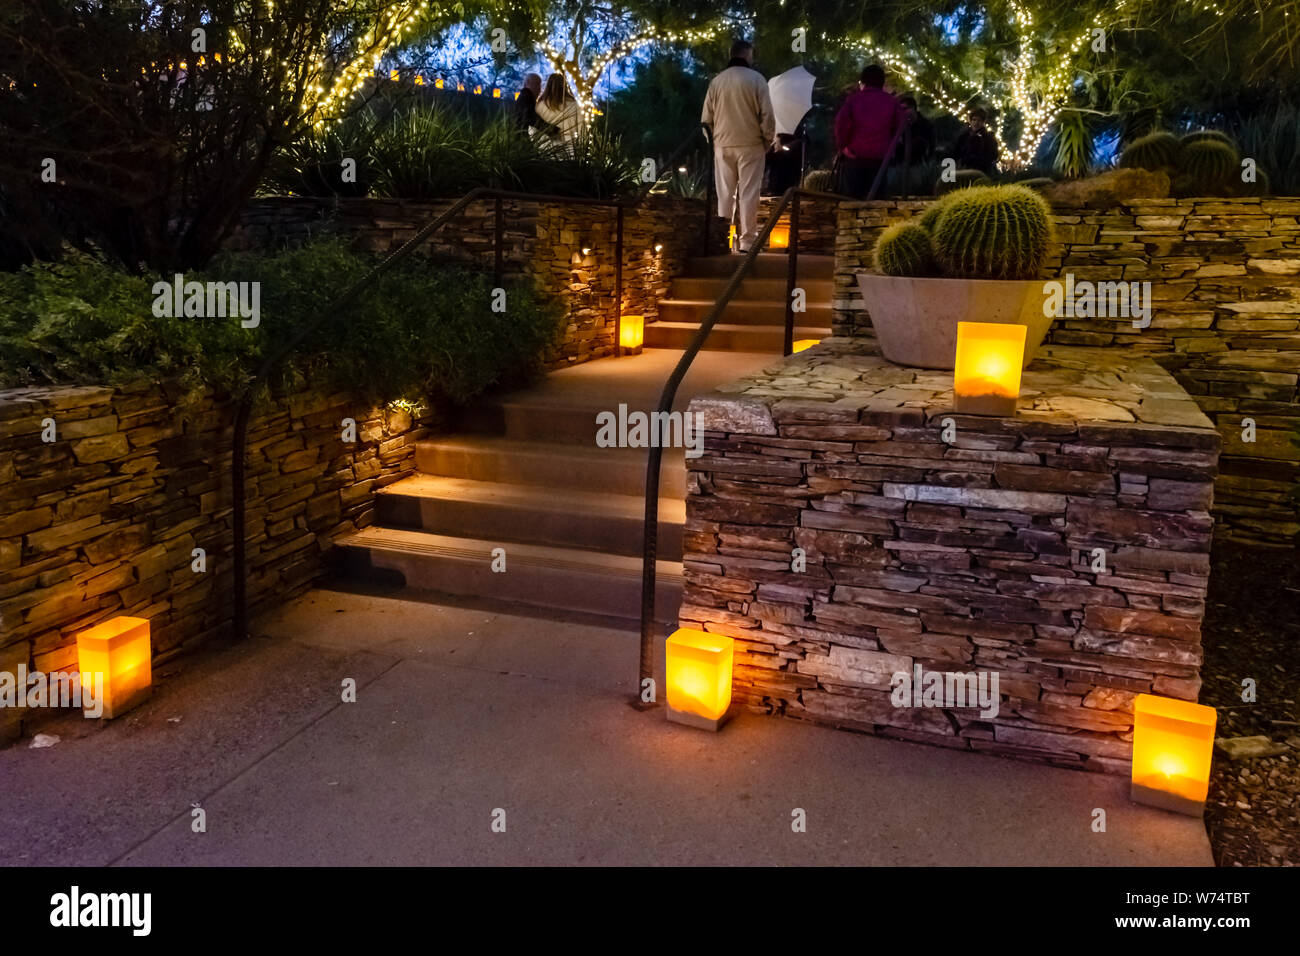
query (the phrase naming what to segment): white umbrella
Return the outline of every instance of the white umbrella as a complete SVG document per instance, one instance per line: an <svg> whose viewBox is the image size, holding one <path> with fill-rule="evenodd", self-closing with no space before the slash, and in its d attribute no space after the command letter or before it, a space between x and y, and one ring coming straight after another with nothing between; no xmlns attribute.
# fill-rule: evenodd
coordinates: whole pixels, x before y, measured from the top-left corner
<svg viewBox="0 0 1300 956"><path fill-rule="evenodd" d="M769 80L768 85L774 113L777 134L793 134L799 123L812 106L812 92L816 78L802 66L798 66Z"/></svg>

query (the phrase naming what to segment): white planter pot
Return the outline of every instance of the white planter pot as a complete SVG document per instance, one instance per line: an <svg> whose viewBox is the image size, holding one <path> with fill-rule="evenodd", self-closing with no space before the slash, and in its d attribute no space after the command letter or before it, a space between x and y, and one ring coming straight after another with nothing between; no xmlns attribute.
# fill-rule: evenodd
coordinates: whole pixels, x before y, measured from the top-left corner
<svg viewBox="0 0 1300 956"><path fill-rule="evenodd" d="M1050 328L1054 317L1044 314L1044 280L1000 280L886 276L873 273L858 273L857 280L883 356L895 364L923 368L951 370L954 365L958 322L966 321L1025 325L1026 333L1024 364L1029 365Z"/></svg>

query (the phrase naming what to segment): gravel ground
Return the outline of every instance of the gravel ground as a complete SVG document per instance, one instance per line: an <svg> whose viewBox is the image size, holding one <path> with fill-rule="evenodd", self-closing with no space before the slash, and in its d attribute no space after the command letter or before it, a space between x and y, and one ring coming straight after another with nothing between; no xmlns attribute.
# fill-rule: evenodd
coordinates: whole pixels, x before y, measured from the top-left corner
<svg viewBox="0 0 1300 956"><path fill-rule="evenodd" d="M1205 819L1217 864L1221 866L1300 866L1300 552L1226 545L1215 546L1203 636L1205 654L1201 702L1218 708L1217 738L1268 737L1276 754L1234 759L1216 747ZM1255 680L1257 700L1243 703L1243 679Z"/></svg>

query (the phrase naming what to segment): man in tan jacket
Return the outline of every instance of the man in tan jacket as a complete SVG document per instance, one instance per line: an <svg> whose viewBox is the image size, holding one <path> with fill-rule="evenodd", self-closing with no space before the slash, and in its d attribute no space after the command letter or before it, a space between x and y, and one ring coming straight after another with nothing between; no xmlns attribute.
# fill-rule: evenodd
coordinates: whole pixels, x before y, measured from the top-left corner
<svg viewBox="0 0 1300 956"><path fill-rule="evenodd" d="M748 252L758 235L758 207L766 154L775 142L775 123L767 82L753 67L753 45L739 39L732 45L729 66L711 81L706 94L701 119L712 128L716 185L720 216L736 225L737 240L734 252Z"/></svg>

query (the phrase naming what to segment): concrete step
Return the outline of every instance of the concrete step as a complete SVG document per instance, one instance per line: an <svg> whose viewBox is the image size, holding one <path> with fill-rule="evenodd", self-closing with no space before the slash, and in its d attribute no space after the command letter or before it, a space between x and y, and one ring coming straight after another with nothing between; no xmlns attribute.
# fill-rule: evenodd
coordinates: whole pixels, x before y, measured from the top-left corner
<svg viewBox="0 0 1300 956"><path fill-rule="evenodd" d="M736 271L743 257L736 255L694 257L687 260L684 275L693 277L730 276ZM834 256L802 254L798 258L798 275L801 280L833 280ZM758 279L784 279L787 273L788 263L786 253L760 253L747 277Z"/></svg>
<svg viewBox="0 0 1300 956"><path fill-rule="evenodd" d="M727 284L728 276L687 276L674 277L669 288L669 297L673 299L703 299L714 303ZM783 278L746 278L741 284L736 296L736 300L761 301L784 303L786 294L787 281ZM833 281L820 279L802 279L796 285L805 291L807 302L829 305L833 294Z"/></svg>
<svg viewBox="0 0 1300 956"><path fill-rule="evenodd" d="M704 344L704 350L733 351L763 351L779 357L783 346L784 325L745 325L720 323L714 326ZM685 349L699 330L699 322L660 322L648 324L645 329L645 345L652 348ZM793 340L810 339L820 340L830 335L830 328L796 326L793 332Z"/></svg>
<svg viewBox="0 0 1300 956"><path fill-rule="evenodd" d="M418 442L416 450L416 469L427 475L520 485L541 486L575 492L588 491L637 496L644 496L648 449L640 448L600 448L595 445L594 416L591 420L591 445L565 444L541 441L524 441L491 435L464 435ZM664 453L660 479L662 496L682 498L685 493L685 461L683 448L667 448Z"/></svg>
<svg viewBox="0 0 1300 956"><path fill-rule="evenodd" d="M381 489L375 498L376 522L387 527L423 531L441 535L565 547L632 556L641 554L644 522L644 497L587 491L558 495L550 488L477 481L417 474ZM661 558L680 561L685 508L683 498L660 498L658 545Z"/></svg>
<svg viewBox="0 0 1300 956"><path fill-rule="evenodd" d="M375 527L338 539L337 561L342 575L375 583L518 603L536 607L583 612L633 620L640 616L641 566L640 558L572 549L441 535L411 530ZM682 593L682 565L678 561L658 561L656 579L656 619L670 624L675 623ZM492 571L493 548L505 549L505 572Z"/></svg>
<svg viewBox="0 0 1300 956"><path fill-rule="evenodd" d="M728 303L720 318L722 323L737 325L770 325L785 326L785 307L781 297L774 300L755 301L734 299ZM715 299L672 299L660 300L658 321L701 323L715 305ZM832 316L829 302L823 303L808 302L805 312L795 313L795 322L803 327L821 328L828 337L832 326Z"/></svg>

